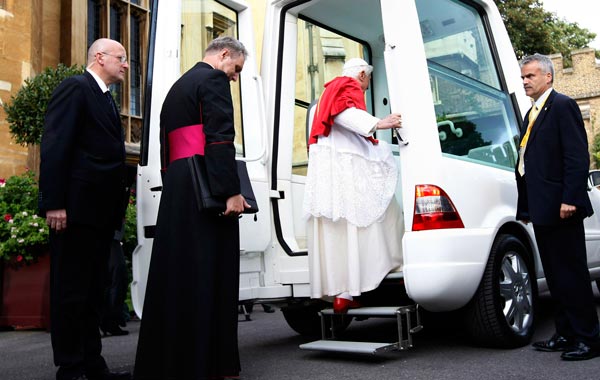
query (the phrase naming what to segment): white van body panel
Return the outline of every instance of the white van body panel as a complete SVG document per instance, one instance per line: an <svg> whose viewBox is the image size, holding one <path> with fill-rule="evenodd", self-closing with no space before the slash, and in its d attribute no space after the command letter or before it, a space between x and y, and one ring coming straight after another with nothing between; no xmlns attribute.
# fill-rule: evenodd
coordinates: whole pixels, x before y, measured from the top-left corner
<svg viewBox="0 0 600 380"><path fill-rule="evenodd" d="M173 44L173 41L180 41L181 31L181 2L168 3L163 1L158 4L157 34L162 37L155 40L155 54L154 73L160 73L154 81L150 115L151 125L148 137L148 149L147 165L138 167L136 185L137 201L137 227L138 245L132 255L133 279L131 286L131 295L133 307L137 315L141 317L142 313L152 247L152 239L146 239L145 226L155 226L160 198L160 191L162 187L160 153L159 127L160 113L163 101L173 82L180 76L179 69L180 43Z"/></svg>
<svg viewBox="0 0 600 380"><path fill-rule="evenodd" d="M381 118L394 111L402 114L403 128L398 132L406 144L397 143L388 131L376 137L391 144L400 170L396 196L402 208L405 228L402 238L404 265L400 276L410 301L432 311L458 310L473 299L481 282L494 244L500 235L518 236L534 263L534 279L542 292L546 287L532 227L515 220L517 198L514 169L501 161L515 152L515 141L482 144L462 154L447 152L441 144L443 134L461 136L451 120L441 120L432 85L432 72L475 97L480 96L497 103L493 123L515 129L530 105L522 87L519 67L500 14L492 0L452 1L454 5L474 8L473 13L485 23L483 44L488 44L491 63L488 68L499 83L490 84L436 62L428 51L423 14L452 30L465 20L445 20L446 14L422 1L379 0L370 2L351 0L275 0L267 1L260 75L254 52L254 27L249 7L241 0L218 1L236 12L239 38L251 52L240 77L243 126L244 155L238 158L246 161L260 211L257 215L244 215L240 221L240 302L278 302L282 304L307 301L310 296L310 280L306 247L306 217L302 211L305 177L294 171L295 124L298 118L297 72L305 69L298 63L298 52L302 47L300 22L309 22L354 38L367 47L364 53L374 67L371 88L367 93L369 111ZM147 231L155 226L161 187L158 130L161 105L171 84L180 76L181 1L163 0L159 2L155 56L152 104L147 164L138 168L138 246L133 256L134 276L132 296L136 313L141 314L152 241ZM444 191L456 209L465 227L414 231L415 190L418 185L435 185ZM600 191L591 185L589 194L597 214L585 220L589 266L593 280L600 277ZM478 111L466 108L465 115Z"/></svg>
<svg viewBox="0 0 600 380"><path fill-rule="evenodd" d="M244 156L253 187L260 211L255 215L243 215L240 220L240 240L241 260L240 295L252 299L260 296L271 297L272 293L268 287L263 287L262 273L265 269L263 259L250 252L262 252L267 250L271 244L270 186L267 167L269 150L265 114L263 87L258 71L254 46L254 30L251 10L244 1L226 0L221 3L237 12L240 40L247 48L249 56L244 65L244 74L240 78L240 83L244 125L253 125L244 131ZM160 153L160 114L163 102L171 86L181 75L181 47L182 1L159 1L157 13L157 36L155 43L151 108L147 148L148 152L146 165L138 167L137 188L138 246L132 256L133 267L132 300L136 314L141 316L152 249L153 236L148 236L146 229L155 227L160 199L160 191L162 187Z"/></svg>

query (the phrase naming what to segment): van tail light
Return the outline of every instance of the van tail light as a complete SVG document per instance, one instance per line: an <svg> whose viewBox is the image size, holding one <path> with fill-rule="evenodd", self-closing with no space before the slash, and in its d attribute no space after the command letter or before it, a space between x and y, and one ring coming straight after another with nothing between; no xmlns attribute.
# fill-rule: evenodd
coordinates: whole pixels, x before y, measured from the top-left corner
<svg viewBox="0 0 600 380"><path fill-rule="evenodd" d="M440 187L433 185L417 185L415 188L415 202L412 231L453 228L464 228L464 225L457 210L448 196Z"/></svg>

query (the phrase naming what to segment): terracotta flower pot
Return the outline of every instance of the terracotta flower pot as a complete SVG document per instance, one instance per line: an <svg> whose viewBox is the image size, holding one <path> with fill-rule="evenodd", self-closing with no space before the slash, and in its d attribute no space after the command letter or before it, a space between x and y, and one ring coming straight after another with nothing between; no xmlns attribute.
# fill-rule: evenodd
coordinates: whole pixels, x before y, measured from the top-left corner
<svg viewBox="0 0 600 380"><path fill-rule="evenodd" d="M17 267L9 265L4 265L2 271L2 296L0 304L0 326L11 326L18 329L37 328L49 329L50 323L50 254L40 255L36 263Z"/></svg>

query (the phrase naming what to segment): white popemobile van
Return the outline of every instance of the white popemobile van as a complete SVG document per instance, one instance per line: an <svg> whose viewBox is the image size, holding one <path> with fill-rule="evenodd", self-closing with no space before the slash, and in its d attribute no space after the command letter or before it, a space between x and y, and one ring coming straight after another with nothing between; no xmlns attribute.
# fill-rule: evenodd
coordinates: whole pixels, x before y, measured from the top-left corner
<svg viewBox="0 0 600 380"><path fill-rule="evenodd" d="M236 116L236 145L239 159L246 161L260 211L241 218L241 264L239 298L241 304L266 303L279 305L290 327L301 334L321 333L323 339L300 347L310 349L373 353L412 346L412 334L420 329L419 309L435 312L461 311L467 332L480 344L507 347L527 345L533 333L537 292L547 290L531 226L515 221L516 191L514 172L521 119L531 104L522 89L519 67L500 14L491 0L265 0L266 19L254 20L249 4L236 0L155 0L150 39L143 138L137 180L138 246L133 255L132 297L137 315L141 315L161 188L159 148L159 115L164 97L173 82L203 56L203 50L211 39L222 34L238 37L250 52L239 81L231 84ZM344 60L361 56L375 67L371 85L366 94L369 111L380 118L397 111L403 115L403 127L397 135L391 131L378 131L376 138L391 143L400 169L396 197L404 213L402 243L404 266L400 272L390 274L377 291L363 297L364 306L342 317L333 315L326 301L310 300L305 223L302 208L307 160L306 142L311 104L320 96L324 83L340 74ZM334 340L353 318L362 320L371 317L389 317L398 319L398 337L390 337L390 343L342 342ZM600 278L600 209L595 206L596 213L585 221L588 261L593 280ZM594 205L600 205L600 191L591 185L588 193ZM257 37L262 38L262 58L258 70Z"/></svg>

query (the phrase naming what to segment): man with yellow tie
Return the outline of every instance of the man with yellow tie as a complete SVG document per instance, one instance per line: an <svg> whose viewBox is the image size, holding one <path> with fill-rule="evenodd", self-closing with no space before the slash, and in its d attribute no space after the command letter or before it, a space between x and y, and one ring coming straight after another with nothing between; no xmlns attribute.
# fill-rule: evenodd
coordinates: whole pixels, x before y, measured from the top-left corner
<svg viewBox="0 0 600 380"><path fill-rule="evenodd" d="M550 339L534 343L533 348L542 351L563 351L561 358L565 360L586 360L600 355L600 331L587 264L583 219L594 213L587 192L587 179L589 167L589 157L586 133L581 113L575 100L555 91L552 87L554 72L552 62L546 55L534 54L521 60L521 76L526 94L535 102L525 118L516 170L518 194L517 219L525 223L532 222L545 275L555 308L555 332Z"/></svg>

